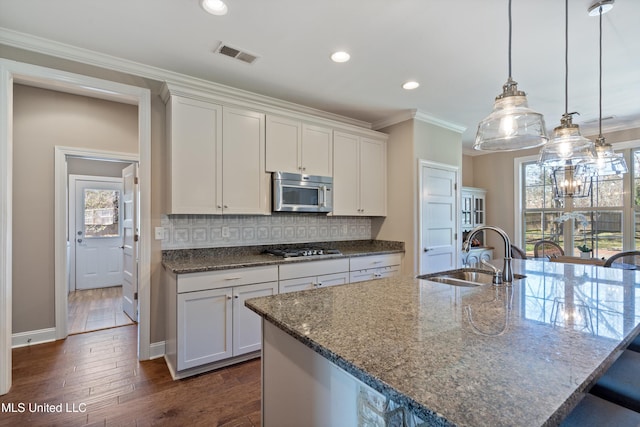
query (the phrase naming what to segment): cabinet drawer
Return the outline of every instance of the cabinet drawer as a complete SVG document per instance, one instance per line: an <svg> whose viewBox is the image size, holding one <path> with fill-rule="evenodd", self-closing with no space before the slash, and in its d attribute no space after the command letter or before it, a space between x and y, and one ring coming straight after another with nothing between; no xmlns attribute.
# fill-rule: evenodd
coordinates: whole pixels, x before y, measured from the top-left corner
<svg viewBox="0 0 640 427"><path fill-rule="evenodd" d="M382 255L375 255L369 256L355 257L351 258L350 263L350 271L362 270L374 268L401 264L401 254L384 254Z"/></svg>
<svg viewBox="0 0 640 427"><path fill-rule="evenodd" d="M270 266L266 267L260 267L233 269L207 272L180 274L177 279L177 292L180 293L244 285L248 284L269 282L278 280L278 270L277 266Z"/></svg>
<svg viewBox="0 0 640 427"><path fill-rule="evenodd" d="M316 276L344 272L349 272L349 258L340 258L338 259L334 259L317 261L303 262L296 262L288 264L281 264L279 267L279 279L283 280L302 277Z"/></svg>
<svg viewBox="0 0 640 427"><path fill-rule="evenodd" d="M362 270L351 271L349 281L350 279L350 283L355 283L363 281L374 280L384 278L393 277L399 275L400 271L399 265L392 265L394 266L389 266L377 268Z"/></svg>

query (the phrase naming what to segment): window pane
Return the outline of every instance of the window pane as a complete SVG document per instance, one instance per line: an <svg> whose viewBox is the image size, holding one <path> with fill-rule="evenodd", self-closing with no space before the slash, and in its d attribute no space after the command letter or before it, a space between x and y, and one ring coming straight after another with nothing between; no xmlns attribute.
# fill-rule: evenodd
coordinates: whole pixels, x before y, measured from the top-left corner
<svg viewBox="0 0 640 427"><path fill-rule="evenodd" d="M120 195L118 190L84 189L84 234L85 238L100 237L118 237L120 234L119 219L119 199Z"/></svg>
<svg viewBox="0 0 640 427"><path fill-rule="evenodd" d="M576 220L574 227L574 242L576 247L573 251L574 256L579 256L580 252L576 246L586 245L593 250L593 256L599 258L607 258L612 255L623 250L623 211L588 211L580 213L586 216L587 222L586 228Z"/></svg>
<svg viewBox="0 0 640 427"><path fill-rule="evenodd" d="M555 221L561 214L561 212L547 212L525 212L524 218L525 240L525 250L528 256L533 256L533 249L536 241L541 240L551 240L558 243L562 246L564 244L563 231L563 223L559 223Z"/></svg>

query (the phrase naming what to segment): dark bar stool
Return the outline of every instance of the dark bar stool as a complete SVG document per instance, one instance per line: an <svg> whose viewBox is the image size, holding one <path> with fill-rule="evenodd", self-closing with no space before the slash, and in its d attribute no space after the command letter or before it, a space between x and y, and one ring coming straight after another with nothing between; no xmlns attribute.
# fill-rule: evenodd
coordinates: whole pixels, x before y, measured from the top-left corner
<svg viewBox="0 0 640 427"><path fill-rule="evenodd" d="M640 412L640 353L628 350L625 350L601 378L596 383L590 391L590 393L616 404L620 405L637 412Z"/></svg>
<svg viewBox="0 0 640 427"><path fill-rule="evenodd" d="M640 335L639 335L629 344L627 348L630 350L637 352L640 352Z"/></svg>
<svg viewBox="0 0 640 427"><path fill-rule="evenodd" d="M628 427L638 427L640 424L640 413L635 412L623 407L607 401L588 393L560 425L562 427L601 427L605 426Z"/></svg>

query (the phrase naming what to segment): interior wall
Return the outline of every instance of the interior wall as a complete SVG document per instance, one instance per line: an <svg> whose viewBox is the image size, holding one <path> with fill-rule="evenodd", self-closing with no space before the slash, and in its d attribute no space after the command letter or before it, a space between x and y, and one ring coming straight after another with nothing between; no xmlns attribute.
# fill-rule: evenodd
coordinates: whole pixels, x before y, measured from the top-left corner
<svg viewBox="0 0 640 427"><path fill-rule="evenodd" d="M405 242L404 273L414 272L414 264L413 257L409 256L410 250L413 246L413 218L414 194L413 169L409 166L413 160L413 151L414 129L412 119L379 130L390 135L387 144L387 218L376 218L372 220L372 234L376 239L401 241Z"/></svg>
<svg viewBox="0 0 640 427"><path fill-rule="evenodd" d="M474 182L474 167L473 156L463 155L462 158L462 186L471 187L475 187Z"/></svg>
<svg viewBox="0 0 640 427"><path fill-rule="evenodd" d="M14 85L13 206L13 263L13 333L51 328L55 326L54 239L54 146L62 146L133 153L138 152L138 138L137 107L135 106L20 85Z"/></svg>
<svg viewBox="0 0 640 427"><path fill-rule="evenodd" d="M462 167L462 149L461 134L429 123L417 120L409 120L380 130L390 135L387 150L388 205L386 218L373 221L372 227L377 230L374 234L378 239L405 241L404 273L414 275L418 273L420 251L418 245L420 240L418 210L418 181L419 177L418 160L426 160L459 167Z"/></svg>

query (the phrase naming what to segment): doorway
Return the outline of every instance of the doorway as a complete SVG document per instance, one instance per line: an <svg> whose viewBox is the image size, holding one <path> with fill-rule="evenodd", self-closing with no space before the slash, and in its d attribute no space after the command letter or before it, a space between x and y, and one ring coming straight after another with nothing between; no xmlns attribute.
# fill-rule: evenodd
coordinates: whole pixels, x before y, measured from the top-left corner
<svg viewBox="0 0 640 427"><path fill-rule="evenodd" d="M458 244L459 220L459 196L458 191L459 171L458 167L419 160L419 225L420 229L419 266L420 275L457 268L460 249Z"/></svg>
<svg viewBox="0 0 640 427"><path fill-rule="evenodd" d="M69 202L68 213L69 222L68 251L69 278L68 309L68 335L133 324L137 321L137 243L133 237L137 234L137 225L139 217L135 179L136 163L128 163L69 157L67 163L69 181L67 198ZM97 175L80 175L73 172L89 173L94 171Z"/></svg>
<svg viewBox="0 0 640 427"><path fill-rule="evenodd" d="M147 360L151 357L150 326L151 295L150 291L151 235L149 231L151 227L151 97L148 89L8 60L0 58L0 167L0 262L0 360L0 395L7 393L11 386L12 352L12 257L12 205L13 201L12 182L13 163L12 159L13 137L13 91L14 83L33 86L136 105L138 109L138 141L139 155L127 160L140 162L140 246L138 274L140 282L139 291L138 360ZM66 218L56 214L54 219L55 253L55 327L42 331L46 340L66 338L67 325L66 312L67 299L66 233L67 223ZM57 213L65 209L66 177L56 175L54 203ZM56 147L55 162L57 166L65 163L65 151L82 155L82 150Z"/></svg>

